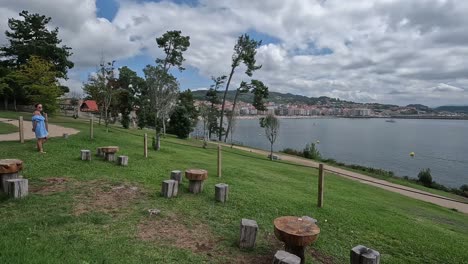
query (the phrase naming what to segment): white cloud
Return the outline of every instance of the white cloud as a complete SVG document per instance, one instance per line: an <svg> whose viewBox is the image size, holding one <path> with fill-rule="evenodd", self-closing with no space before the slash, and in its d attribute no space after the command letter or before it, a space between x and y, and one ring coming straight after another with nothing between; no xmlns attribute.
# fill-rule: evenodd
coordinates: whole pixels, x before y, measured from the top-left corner
<svg viewBox="0 0 468 264"><path fill-rule="evenodd" d="M155 2L120 0L118 13L112 21L96 17L96 6L94 0L45 0L41 1L27 0L8 1L0 0L0 17L10 17L23 9L52 16L54 25L60 26L60 35L66 44L73 48L73 58L78 69L84 69L97 64L101 55L118 60L142 54L154 58L161 55L154 40L166 31L176 29L191 37L191 46L186 55L186 64L193 67L205 76L228 74L233 47L238 36L247 31L263 33L280 41L259 47L257 59L264 67L253 75L268 84L271 90L315 96L327 95L347 100L374 101L403 104L415 102L434 105L466 103L468 82L468 15L468 2L452 0L397 0L351 1L275 0L263 1L241 0L200 0L198 5L175 4L167 1ZM239 68L235 76L234 85L247 78ZM325 49L332 50L332 54L322 55L316 53ZM0 30L5 30L5 24L0 22Z"/></svg>

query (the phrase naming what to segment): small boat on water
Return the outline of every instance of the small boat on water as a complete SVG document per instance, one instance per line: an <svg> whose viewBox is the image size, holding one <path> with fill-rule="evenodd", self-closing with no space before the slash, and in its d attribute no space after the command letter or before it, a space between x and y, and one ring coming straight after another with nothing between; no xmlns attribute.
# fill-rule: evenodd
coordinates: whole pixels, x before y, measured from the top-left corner
<svg viewBox="0 0 468 264"><path fill-rule="evenodd" d="M397 122L395 120L391 119L387 120L385 122L393 123Z"/></svg>

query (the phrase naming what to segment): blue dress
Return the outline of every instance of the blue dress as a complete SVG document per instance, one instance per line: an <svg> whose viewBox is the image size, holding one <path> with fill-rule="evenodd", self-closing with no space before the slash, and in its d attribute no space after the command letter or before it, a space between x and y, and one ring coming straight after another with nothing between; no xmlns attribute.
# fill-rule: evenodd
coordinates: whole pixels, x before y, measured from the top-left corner
<svg viewBox="0 0 468 264"><path fill-rule="evenodd" d="M36 126L35 131L36 138L45 138L49 135L48 134L45 123L45 118L41 115L35 115L32 117L33 125L35 121L36 122Z"/></svg>

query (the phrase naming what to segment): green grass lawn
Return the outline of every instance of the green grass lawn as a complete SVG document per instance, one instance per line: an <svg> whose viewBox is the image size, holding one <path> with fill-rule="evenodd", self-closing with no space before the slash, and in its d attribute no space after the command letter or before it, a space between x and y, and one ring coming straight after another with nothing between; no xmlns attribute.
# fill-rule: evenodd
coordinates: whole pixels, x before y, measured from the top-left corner
<svg viewBox="0 0 468 264"><path fill-rule="evenodd" d="M15 126L7 123L1 122L0 123L0 134L8 134L18 132L18 127Z"/></svg>
<svg viewBox="0 0 468 264"><path fill-rule="evenodd" d="M170 137L163 139L161 152L149 151L148 160L143 157L143 133L151 131L111 129L107 134L102 127L95 127L95 140L89 140L88 124L65 118L50 119L63 125L76 128L82 131L66 139L53 137L45 145L46 154L35 153L34 140L21 144L14 142L0 142L0 158L19 158L25 161L23 175L30 180L30 196L21 200L0 199L0 263L123 263L271 263L271 257L281 246L273 235L273 220L277 217L287 215L303 216L308 215L318 219L321 232L318 241L307 250L307 263L349 263L349 249L359 244L374 248L382 254L382 263L465 263L468 258L468 216L457 212L333 175L327 174L325 182L325 208L316 208L317 186L317 170L283 163L267 161L265 157L226 148L223 153L223 178L216 178L216 151L213 146L204 150L198 142L180 140ZM203 193L196 195L188 193L186 179L179 189L179 197L167 200L160 196L161 181L168 178L172 169L203 168L210 172ZM94 155L91 163L79 160L80 149L90 149L94 154L96 146L119 145L121 155L129 155L129 167L121 167L104 161ZM256 248L251 251L239 250L237 246L240 218L255 219L259 226ZM214 202L214 184L224 182L230 185L230 197L226 205ZM146 209L157 208L163 211L157 217L149 217ZM66 178L63 183L53 178Z"/></svg>

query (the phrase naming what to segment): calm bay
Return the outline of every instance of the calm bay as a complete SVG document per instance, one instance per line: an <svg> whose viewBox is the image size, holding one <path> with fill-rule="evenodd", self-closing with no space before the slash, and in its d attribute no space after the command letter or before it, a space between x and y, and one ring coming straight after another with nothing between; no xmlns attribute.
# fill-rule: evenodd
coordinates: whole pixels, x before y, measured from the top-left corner
<svg viewBox="0 0 468 264"><path fill-rule="evenodd" d="M458 120L435 120L397 119L393 122L388 122L384 119L309 118L311 119L280 119L280 130L277 140L274 145L274 150L278 151L287 148L302 150L306 144L319 141L318 148L324 158L331 158L349 164L355 164L392 171L398 176L416 178L419 171L424 168L430 168L435 181L444 185L452 187L458 187L468 183L468 121ZM247 146L269 150L269 142L264 135L264 129L260 127L258 119L238 119L236 123L232 139ZM409 152L414 152L416 156L410 157Z"/></svg>

